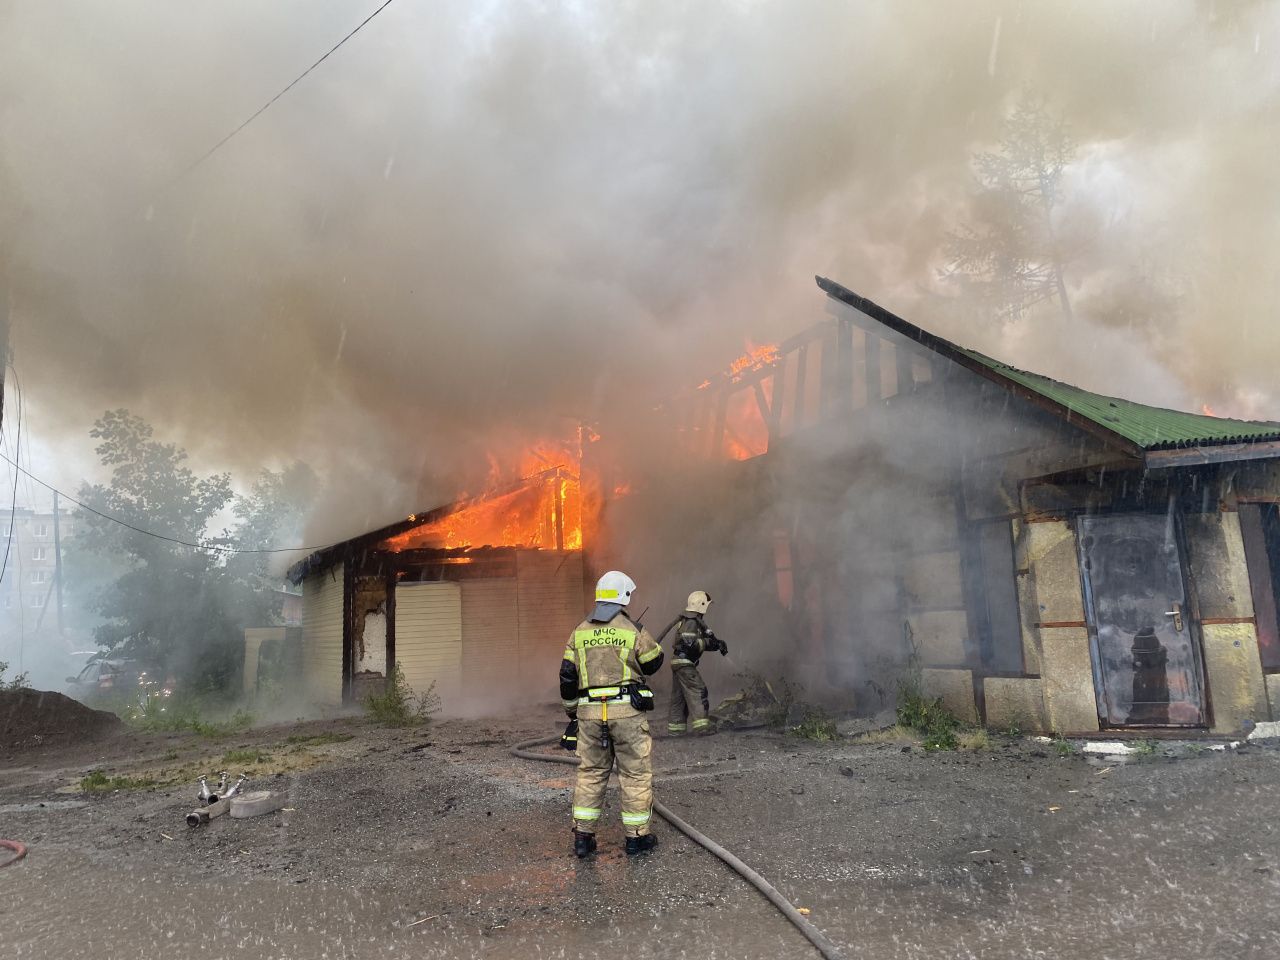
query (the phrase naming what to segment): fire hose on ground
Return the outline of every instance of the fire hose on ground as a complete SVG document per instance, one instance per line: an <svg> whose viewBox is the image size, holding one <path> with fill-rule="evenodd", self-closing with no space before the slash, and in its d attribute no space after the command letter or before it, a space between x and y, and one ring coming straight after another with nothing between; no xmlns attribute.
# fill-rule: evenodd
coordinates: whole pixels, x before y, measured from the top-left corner
<svg viewBox="0 0 1280 960"><path fill-rule="evenodd" d="M10 840L0 839L0 848L6 849L12 851L14 855L11 858L0 863L0 867L7 867L23 859L27 853L27 847L21 842Z"/></svg>
<svg viewBox="0 0 1280 960"><path fill-rule="evenodd" d="M729 851L686 822L663 804L655 800L653 810L674 828L718 858L766 897L813 945L826 960L844 960L843 956L832 942L808 920L762 876ZM576 757L535 752L531 748L559 742L559 735L525 741L510 747L510 753L516 757L535 761L579 765Z"/></svg>

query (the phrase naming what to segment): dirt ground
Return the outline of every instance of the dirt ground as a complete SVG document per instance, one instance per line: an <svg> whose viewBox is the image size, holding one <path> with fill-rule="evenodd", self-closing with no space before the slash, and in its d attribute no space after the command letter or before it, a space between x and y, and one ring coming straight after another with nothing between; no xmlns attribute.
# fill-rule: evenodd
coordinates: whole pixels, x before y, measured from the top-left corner
<svg viewBox="0 0 1280 960"><path fill-rule="evenodd" d="M509 721L440 721L422 730L383 730L356 719L263 728L216 741L193 736L121 737L95 744L0 752L0 835L28 843L28 859L0 871L0 927L8 958L377 958L390 956L529 958L802 958L817 955L771 906L716 860L659 821L659 850L631 861L622 855L615 797L611 797L599 856L581 863L569 856L569 768L510 758L507 744L559 730L555 709ZM764 874L853 958L1273 958L1280 955L1280 933L1271 910L1280 891L1280 751L1261 747L1114 762L1059 755L1052 745L995 737L986 751L928 754L896 744L814 743L763 731L655 743L656 788L664 802ZM194 783L81 795L75 785L92 768L143 782L221 768L227 751L252 759L253 787L288 791L288 810L253 820L221 820L190 830L182 818L194 805Z"/></svg>

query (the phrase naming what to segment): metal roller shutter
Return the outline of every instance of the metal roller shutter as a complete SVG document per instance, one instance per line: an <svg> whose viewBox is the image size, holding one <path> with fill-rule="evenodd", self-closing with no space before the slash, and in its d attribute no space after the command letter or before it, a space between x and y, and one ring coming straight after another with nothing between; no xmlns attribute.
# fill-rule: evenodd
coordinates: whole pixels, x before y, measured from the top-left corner
<svg viewBox="0 0 1280 960"><path fill-rule="evenodd" d="M518 692L522 684L518 674L518 635L517 586L515 578L461 580L462 601L463 675L465 687L469 694L487 702L484 713L501 713L500 704L509 702Z"/></svg>
<svg viewBox="0 0 1280 960"><path fill-rule="evenodd" d="M344 571L343 564L303 580L302 642L303 676L307 694L316 704L326 706L340 706L342 702L342 634Z"/></svg>
<svg viewBox="0 0 1280 960"><path fill-rule="evenodd" d="M457 582L432 582L428 583L399 583L395 589L395 636L396 658L404 673L405 679L415 695L425 692L433 683L445 709L456 708L461 689L462 667L462 592Z"/></svg>

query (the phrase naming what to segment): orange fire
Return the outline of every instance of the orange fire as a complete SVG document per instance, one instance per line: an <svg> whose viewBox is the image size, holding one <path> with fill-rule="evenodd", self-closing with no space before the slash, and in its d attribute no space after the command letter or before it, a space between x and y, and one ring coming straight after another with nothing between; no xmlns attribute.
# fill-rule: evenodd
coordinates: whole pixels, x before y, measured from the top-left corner
<svg viewBox="0 0 1280 960"><path fill-rule="evenodd" d="M529 447L520 455L517 475L504 472L497 458L490 456L490 473L484 493L433 512L437 516L386 540L379 547L395 552L411 549L435 548L508 547L577 550L583 547L580 455L563 444L544 442Z"/></svg>
<svg viewBox="0 0 1280 960"><path fill-rule="evenodd" d="M771 344L755 347L748 340L748 351L731 363L727 372L731 382L738 382L747 374L775 365L781 359L777 344Z"/></svg>
<svg viewBox="0 0 1280 960"><path fill-rule="evenodd" d="M769 432L756 387L740 389L729 395L725 412L724 454L735 460L747 460L767 452L769 440ZM748 351L731 363L725 374L730 384L739 383L749 374L776 366L783 359L776 344L753 346L748 341ZM758 380L758 386L767 407L772 404L773 377Z"/></svg>
<svg viewBox="0 0 1280 960"><path fill-rule="evenodd" d="M1202 413L1207 416L1214 417L1218 416L1214 410L1207 404L1202 404Z"/></svg>

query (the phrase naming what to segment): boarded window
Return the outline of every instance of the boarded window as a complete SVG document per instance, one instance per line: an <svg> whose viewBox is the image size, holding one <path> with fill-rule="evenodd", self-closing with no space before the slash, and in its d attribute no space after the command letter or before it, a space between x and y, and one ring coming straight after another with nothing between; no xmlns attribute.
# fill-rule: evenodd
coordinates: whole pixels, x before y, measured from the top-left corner
<svg viewBox="0 0 1280 960"><path fill-rule="evenodd" d="M980 654L983 667L988 674L1022 675L1025 671L1016 585L1016 574L1011 526L1006 519L974 525L971 545L967 551L968 591L976 635L979 639Z"/></svg>
<svg viewBox="0 0 1280 960"><path fill-rule="evenodd" d="M1280 505L1244 503L1239 506L1239 515L1250 579L1261 659L1264 670L1271 672L1280 672L1280 625L1277 611L1280 606Z"/></svg>

